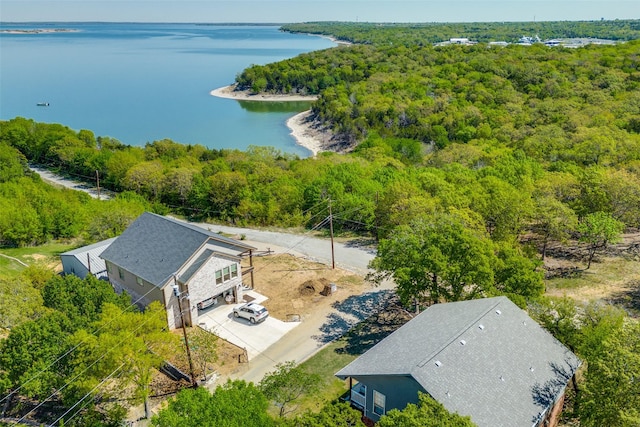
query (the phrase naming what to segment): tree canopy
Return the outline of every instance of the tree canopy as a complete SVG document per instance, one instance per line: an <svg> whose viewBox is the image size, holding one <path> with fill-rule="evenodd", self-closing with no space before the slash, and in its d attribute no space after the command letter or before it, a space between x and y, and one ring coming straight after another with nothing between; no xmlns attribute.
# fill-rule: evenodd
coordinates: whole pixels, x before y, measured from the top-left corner
<svg viewBox="0 0 640 427"><path fill-rule="evenodd" d="M377 425L381 427L393 427L397 426L410 427L471 427L476 426L469 417L464 417L457 414L448 412L444 406L425 394L419 392L418 398L420 403L416 404L409 403L403 410L393 409L381 417Z"/></svg>
<svg viewBox="0 0 640 427"><path fill-rule="evenodd" d="M461 220L451 215L435 215L417 219L408 225L398 227L391 237L380 242L377 254L369 266L376 271L369 276L375 283L392 277L396 284L399 297L406 303L414 301L430 304L439 302L454 301L490 296L499 292L537 298L544 291L541 274L535 272L535 265L512 249L497 251L495 244L478 232L465 227Z"/></svg>
<svg viewBox="0 0 640 427"><path fill-rule="evenodd" d="M270 427L275 425L274 420L266 413L268 402L266 398L254 384L241 381L231 381L217 387L213 393L204 388L186 389L179 392L175 399L170 400L168 407L162 410L152 418L151 424L156 427L172 427L176 426L193 427L221 426L230 427L244 427L248 426L263 427Z"/></svg>

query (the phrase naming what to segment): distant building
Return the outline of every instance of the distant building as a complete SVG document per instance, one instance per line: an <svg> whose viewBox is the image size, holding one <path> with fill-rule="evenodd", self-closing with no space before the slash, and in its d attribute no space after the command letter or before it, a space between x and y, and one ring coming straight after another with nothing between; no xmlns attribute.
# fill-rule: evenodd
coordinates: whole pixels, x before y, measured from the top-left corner
<svg viewBox="0 0 640 427"><path fill-rule="evenodd" d="M469 39L467 38L450 38L449 42L452 44L463 44L465 45L470 43Z"/></svg>
<svg viewBox="0 0 640 427"><path fill-rule="evenodd" d="M62 253L60 256L63 268L63 274L72 274L84 279L89 273L100 279L107 279L106 265L103 259L98 256L116 239L112 238L90 245L86 246Z"/></svg>
<svg viewBox="0 0 640 427"><path fill-rule="evenodd" d="M392 409L404 409L408 403L418 403L418 392L427 393L451 412L470 417L473 422L480 427L508 426L513 427L530 427L555 426L563 404L565 387L581 363L577 357L506 297L482 299L433 305L336 373L337 377L351 381L349 399L352 405L362 410L365 417L375 421Z"/></svg>

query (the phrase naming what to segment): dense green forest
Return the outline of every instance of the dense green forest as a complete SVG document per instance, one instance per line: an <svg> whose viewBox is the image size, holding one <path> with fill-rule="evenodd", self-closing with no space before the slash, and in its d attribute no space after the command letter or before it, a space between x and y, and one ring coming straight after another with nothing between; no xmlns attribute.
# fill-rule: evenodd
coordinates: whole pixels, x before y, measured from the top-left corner
<svg viewBox="0 0 640 427"><path fill-rule="evenodd" d="M622 231L640 227L640 41L574 49L540 46L431 46L432 38L475 37L485 24L435 25L305 24L284 29L327 34L359 43L315 52L273 64L249 67L236 77L240 87L258 92L317 93L320 99L312 105L315 120L333 130L335 140L351 150L348 154L327 153L304 159L266 147L251 147L248 151L216 150L159 139L140 148L57 124L45 124L18 117L0 124L0 246L13 247L36 245L55 239L78 242L91 242L118 235L143 210L240 225L323 228L329 202L332 206L335 231L380 239L379 256L373 264L373 281L393 275L403 303L429 303L506 293L587 362L583 381L575 386L572 412L583 425L638 425L638 384L632 380L640 370L638 323L609 307L543 298L542 263L550 245L583 244L588 255L577 261L586 269ZM106 327L127 304L91 281L51 278L50 272L32 267L17 277L1 277L0 327L10 332L0 345L0 396L17 389L15 397L41 399L85 367L88 372L57 397L58 413L101 380L99 375L123 363L117 354L90 370L84 361L101 352L100 339L118 340L146 315L154 326L153 314L131 313L115 331ZM556 23L491 25L491 38L520 37L525 30L540 34L629 39L637 37L638 20L603 23ZM31 162L91 183L98 173L101 185L118 193L115 199L98 201L81 192L53 188L28 169ZM80 341L93 343L81 354L62 363L48 364ZM146 396L145 382L129 375L123 381L136 386L135 402ZM130 342L140 348L159 331L152 328ZM123 417L119 405L104 406L112 411L113 421ZM35 354L28 347L33 338L43 343ZM140 366L153 367L157 360L142 360ZM86 409L85 421L99 415ZM34 372L45 372L34 382ZM180 399L172 408L179 411Z"/></svg>

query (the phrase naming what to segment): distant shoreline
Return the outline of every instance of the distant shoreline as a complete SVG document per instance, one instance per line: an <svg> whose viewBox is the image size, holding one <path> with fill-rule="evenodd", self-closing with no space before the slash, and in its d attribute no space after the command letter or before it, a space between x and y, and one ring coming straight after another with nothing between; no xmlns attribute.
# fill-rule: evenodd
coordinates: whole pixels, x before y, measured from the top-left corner
<svg viewBox="0 0 640 427"><path fill-rule="evenodd" d="M73 29L31 29L27 30L15 29L10 30L0 30L0 33L7 34L32 34L55 33L61 33L78 32L81 30Z"/></svg>

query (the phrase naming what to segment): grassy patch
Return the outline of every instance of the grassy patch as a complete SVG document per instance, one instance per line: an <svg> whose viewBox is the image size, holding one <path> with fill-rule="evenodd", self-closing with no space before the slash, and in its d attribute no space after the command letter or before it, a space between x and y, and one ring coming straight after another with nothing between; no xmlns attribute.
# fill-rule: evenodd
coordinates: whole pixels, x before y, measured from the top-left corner
<svg viewBox="0 0 640 427"><path fill-rule="evenodd" d="M297 409L292 415L305 412L307 409L317 413L323 405L340 397L343 393L347 391L347 385L342 381L335 377L335 373L355 359L357 355L348 354L347 352L341 351L348 343L344 338L331 343L301 365L306 371L315 373L320 375L322 383L318 392L311 395L306 396L300 401Z"/></svg>
<svg viewBox="0 0 640 427"><path fill-rule="evenodd" d="M77 244L57 242L52 242L43 245L30 247L12 248L1 248L0 253L7 256L18 259L25 264L30 265L40 263L47 265L57 264L59 261L59 254L77 247ZM26 267L14 260L0 256L0 278L12 278L18 276Z"/></svg>
<svg viewBox="0 0 640 427"><path fill-rule="evenodd" d="M566 296L584 302L595 300L602 300L615 301L618 297L636 289L640 286L640 262L634 257L610 257L600 259L599 262L594 262L589 270L581 270L568 277L553 278L546 281L547 294L553 296Z"/></svg>

